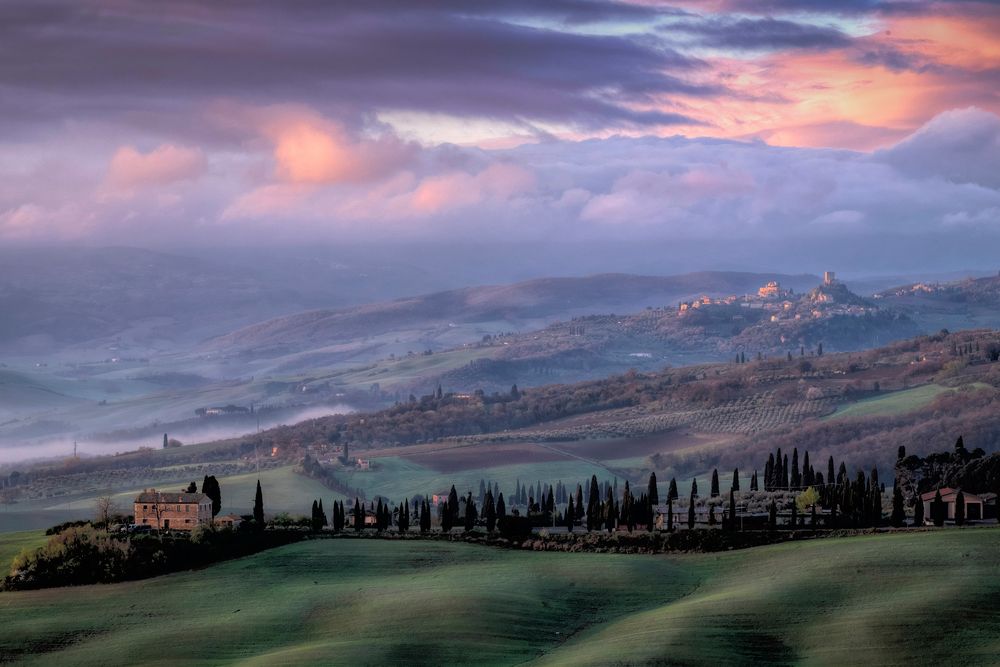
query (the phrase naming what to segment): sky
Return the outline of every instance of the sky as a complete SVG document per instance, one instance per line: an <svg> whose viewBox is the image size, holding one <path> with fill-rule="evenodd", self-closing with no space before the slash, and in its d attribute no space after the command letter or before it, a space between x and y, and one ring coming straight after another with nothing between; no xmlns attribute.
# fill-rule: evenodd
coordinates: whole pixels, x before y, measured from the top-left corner
<svg viewBox="0 0 1000 667"><path fill-rule="evenodd" d="M731 242L776 248L831 243L850 249L853 239L901 239L901 245L940 244L945 254L987 264L1000 228L1000 3L983 1L775 0L634 1L315 0L190 2L8 0L0 5L0 244L72 243L159 246L193 242L267 244L366 241L593 243Z"/></svg>

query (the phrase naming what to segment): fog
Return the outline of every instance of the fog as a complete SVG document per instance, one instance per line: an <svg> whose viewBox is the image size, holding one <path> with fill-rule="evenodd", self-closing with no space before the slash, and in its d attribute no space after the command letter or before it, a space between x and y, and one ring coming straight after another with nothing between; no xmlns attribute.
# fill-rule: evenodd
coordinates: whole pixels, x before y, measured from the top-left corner
<svg viewBox="0 0 1000 667"><path fill-rule="evenodd" d="M72 457L75 438L68 437L28 442L20 441L0 440L0 464L35 461L45 459L60 459ZM187 445L243 436L252 436L256 430L256 425L214 425L211 418L206 418L203 423L177 428L169 432L169 438L178 440ZM143 447L158 449L162 447L162 436L113 440L80 438L75 439L78 456L83 457L114 454L134 451ZM261 419L260 428L265 429L284 424L292 424L311 419L338 414L346 414L356 411L351 406L342 404L327 406L318 406L286 412L279 417Z"/></svg>

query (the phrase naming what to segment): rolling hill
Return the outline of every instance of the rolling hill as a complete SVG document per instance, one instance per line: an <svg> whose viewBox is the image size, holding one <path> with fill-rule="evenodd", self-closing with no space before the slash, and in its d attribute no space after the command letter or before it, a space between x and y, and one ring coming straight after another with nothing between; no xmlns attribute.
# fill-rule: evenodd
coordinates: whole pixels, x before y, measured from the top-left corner
<svg viewBox="0 0 1000 667"><path fill-rule="evenodd" d="M205 344L204 349L226 353L247 352L279 354L363 338L374 338L399 332L445 330L458 324L486 323L490 334L584 314L609 311L632 312L650 306L661 306L702 294L721 296L754 290L769 280L779 280L796 290L813 285L819 280L815 276L717 272L702 272L666 277L606 274L577 278L546 278L508 285L465 288L339 310L318 310L268 320L213 339Z"/></svg>
<svg viewBox="0 0 1000 667"><path fill-rule="evenodd" d="M426 541L312 540L194 571L130 583L0 594L0 655L13 664L105 665L122 663L286 665L331 664L583 664L911 664L993 665L1000 647L1000 618L993 602L1000 593L1000 573L995 556L996 527L811 540L712 555L650 556L526 552Z"/></svg>

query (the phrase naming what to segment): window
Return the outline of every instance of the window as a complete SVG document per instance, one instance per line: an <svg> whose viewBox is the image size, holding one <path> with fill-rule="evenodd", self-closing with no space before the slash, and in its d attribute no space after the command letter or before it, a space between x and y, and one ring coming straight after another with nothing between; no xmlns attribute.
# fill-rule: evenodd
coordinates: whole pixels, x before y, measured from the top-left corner
<svg viewBox="0 0 1000 667"><path fill-rule="evenodd" d="M148 505L143 505L143 511L148 510Z"/></svg>

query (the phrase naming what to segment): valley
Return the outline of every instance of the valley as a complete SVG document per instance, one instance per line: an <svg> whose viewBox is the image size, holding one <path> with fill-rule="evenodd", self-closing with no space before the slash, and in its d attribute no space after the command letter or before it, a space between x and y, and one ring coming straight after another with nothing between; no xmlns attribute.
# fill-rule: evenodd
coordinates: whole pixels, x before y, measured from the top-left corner
<svg viewBox="0 0 1000 667"><path fill-rule="evenodd" d="M525 387L581 381L633 369L643 372L735 358L801 357L824 345L827 352L864 349L952 324L997 324L984 315L1000 301L996 278L971 279L953 283L898 287L862 299L837 280L825 287L817 277L710 272L661 278L620 274L529 281L513 285L457 290L333 311L311 311L271 320L195 343L176 345L156 352L108 342L104 358L80 350L73 362L62 356L12 354L0 369L0 459L66 455L77 441L80 451L90 455L154 445L164 431L185 443L251 433L255 430L323 414L378 408L442 386L452 392L503 391L515 384ZM215 406L253 407L256 415L203 419L194 413ZM774 293L757 294L774 281ZM597 315L604 308L624 315Z"/></svg>

